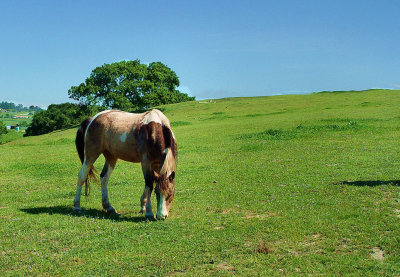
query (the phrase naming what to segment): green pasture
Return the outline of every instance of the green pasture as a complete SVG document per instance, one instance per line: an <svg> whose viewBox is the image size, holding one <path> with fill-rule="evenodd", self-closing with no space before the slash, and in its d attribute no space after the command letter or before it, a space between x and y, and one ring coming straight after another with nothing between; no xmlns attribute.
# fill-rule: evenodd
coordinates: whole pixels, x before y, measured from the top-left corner
<svg viewBox="0 0 400 277"><path fill-rule="evenodd" d="M74 146L75 129L57 132L42 136L22 138L0 146L0 267L3 276L228 276L295 276L299 275L356 276L400 276L400 103L400 91L371 90L360 92L345 92L247 98L234 98L188 102L160 107L170 119L178 142L178 164L175 199L169 217L164 221L147 221L139 213L139 201L144 185L140 165L120 162L111 176L109 189L110 203L120 212L120 217L109 217L102 212L100 184L92 184L90 196L80 201L85 214L77 216L72 213L76 181L80 165ZM99 160L95 167L101 170L103 160Z"/></svg>
<svg viewBox="0 0 400 277"><path fill-rule="evenodd" d="M0 135L0 145L17 139L22 138L24 133L21 131L17 132L16 130L7 130L9 131L5 134Z"/></svg>
<svg viewBox="0 0 400 277"><path fill-rule="evenodd" d="M9 130L7 134L1 135L0 136L0 145L14 140L23 137L24 131L26 129L25 124L29 125L32 121L32 116L29 116L29 118L12 118L13 116L20 115L24 115L28 114L26 112L20 113L9 112L5 113L6 112L0 112L0 123L2 123L6 125L14 125L14 126L18 124L20 125L20 130L21 131L17 132L14 130ZM6 117L6 114L10 115L8 116L10 117Z"/></svg>
<svg viewBox="0 0 400 277"><path fill-rule="evenodd" d="M20 126L23 122L27 122L25 123L30 124L33 116L31 115L27 118L13 118L13 116L23 115L27 115L27 113L26 112L22 113L4 112L0 112L0 121L7 125L14 125L19 124ZM6 114L8 114L8 117L6 117Z"/></svg>

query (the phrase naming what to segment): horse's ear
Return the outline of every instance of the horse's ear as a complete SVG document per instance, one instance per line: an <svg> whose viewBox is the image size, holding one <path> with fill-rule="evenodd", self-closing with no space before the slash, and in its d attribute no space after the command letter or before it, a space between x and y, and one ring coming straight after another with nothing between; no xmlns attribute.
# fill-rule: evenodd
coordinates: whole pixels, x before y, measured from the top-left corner
<svg viewBox="0 0 400 277"><path fill-rule="evenodd" d="M155 171L154 170L154 175L156 182L158 182L160 178L160 175Z"/></svg>
<svg viewBox="0 0 400 277"><path fill-rule="evenodd" d="M170 174L169 179L169 181L172 182L174 180L175 176L175 171L174 171Z"/></svg>

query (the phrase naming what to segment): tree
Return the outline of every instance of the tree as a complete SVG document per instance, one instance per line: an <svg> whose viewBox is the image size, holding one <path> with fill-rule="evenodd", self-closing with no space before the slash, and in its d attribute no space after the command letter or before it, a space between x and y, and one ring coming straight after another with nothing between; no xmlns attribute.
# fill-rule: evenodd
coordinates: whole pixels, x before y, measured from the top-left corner
<svg viewBox="0 0 400 277"><path fill-rule="evenodd" d="M80 105L71 103L65 103L63 104L53 104L49 106L47 110L41 111L35 113L32 119L31 125L28 127L24 136L29 136L45 134L53 131L62 129L71 128L78 125L86 118L98 112L98 107Z"/></svg>
<svg viewBox="0 0 400 277"><path fill-rule="evenodd" d="M86 105L100 105L109 108L113 108L125 110L140 110L159 105L194 100L195 98L180 92L176 89L179 85L179 79L175 72L161 62L153 62L148 65L142 64L138 59L133 61L124 61L108 64L95 68L84 82L77 86L72 86L68 92L69 97Z"/></svg>

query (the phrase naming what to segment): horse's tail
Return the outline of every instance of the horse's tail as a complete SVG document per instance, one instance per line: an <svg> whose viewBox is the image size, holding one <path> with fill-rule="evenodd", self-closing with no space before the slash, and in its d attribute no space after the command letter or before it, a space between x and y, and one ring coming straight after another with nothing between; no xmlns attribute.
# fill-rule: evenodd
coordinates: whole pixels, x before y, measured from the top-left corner
<svg viewBox="0 0 400 277"><path fill-rule="evenodd" d="M80 159L82 165L84 163L84 159L85 139L85 133L89 123L91 119L89 118L85 120L81 123L81 124L77 131L75 142L77 152ZM88 177L85 181L85 195L88 196L89 194L89 187L90 180L95 180L97 179L95 173L96 171L93 165L92 165L89 171Z"/></svg>
<svg viewBox="0 0 400 277"><path fill-rule="evenodd" d="M163 133L165 144L165 156L164 161L162 167L160 171L160 174L171 174L171 173L176 171L177 148L177 144L173 133L169 126L164 125L162 129L163 129Z"/></svg>

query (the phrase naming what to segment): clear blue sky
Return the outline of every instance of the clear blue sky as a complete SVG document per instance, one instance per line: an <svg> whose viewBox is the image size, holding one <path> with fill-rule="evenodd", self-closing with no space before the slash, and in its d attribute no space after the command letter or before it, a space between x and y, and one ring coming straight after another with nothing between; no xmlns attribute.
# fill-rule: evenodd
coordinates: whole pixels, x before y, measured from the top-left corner
<svg viewBox="0 0 400 277"><path fill-rule="evenodd" d="M400 88L400 1L391 0L333 1L314 0L310 1L285 0L279 1L125 1L25 1L1 0L0 8L0 101L12 101L19 104L46 106L50 104L71 101L66 94L69 88L84 81L95 67L116 61L139 59L144 63L160 61L174 70L179 75L182 90L199 99L204 99L237 96L251 96L300 93L327 90L357 90L373 88Z"/></svg>

